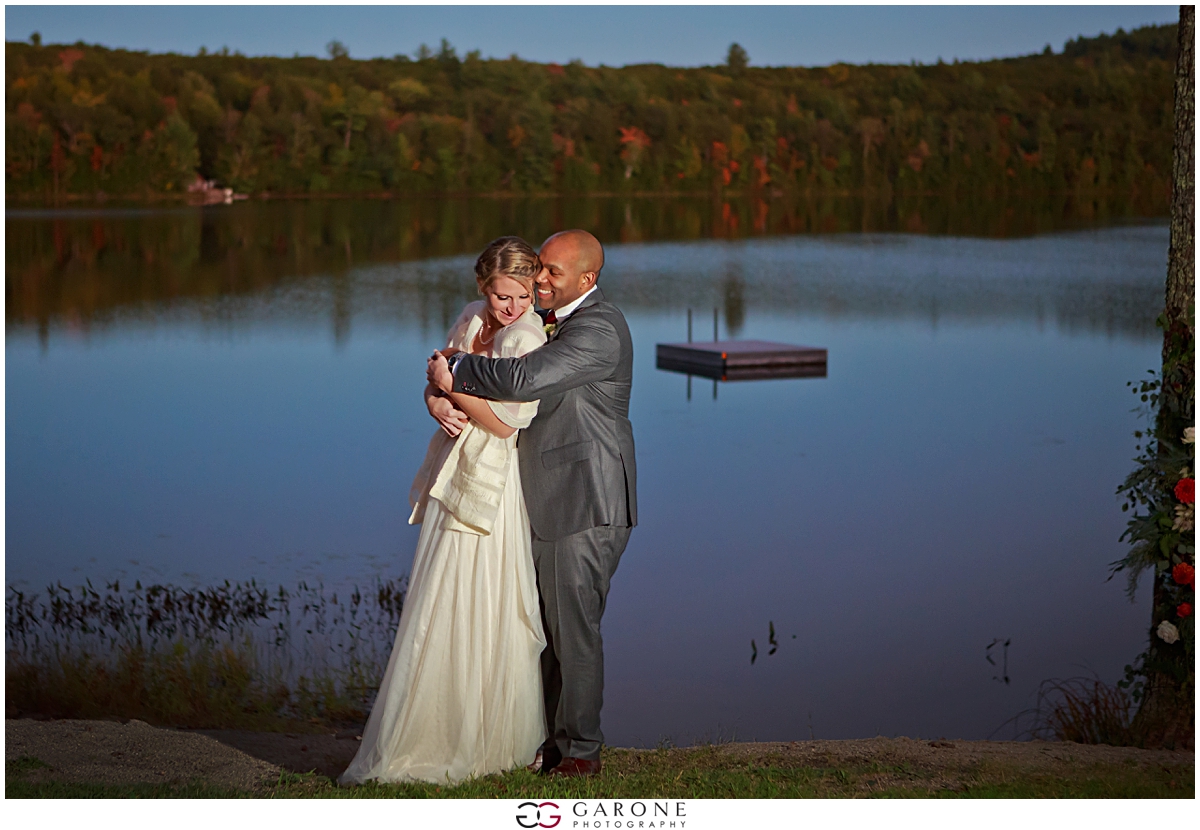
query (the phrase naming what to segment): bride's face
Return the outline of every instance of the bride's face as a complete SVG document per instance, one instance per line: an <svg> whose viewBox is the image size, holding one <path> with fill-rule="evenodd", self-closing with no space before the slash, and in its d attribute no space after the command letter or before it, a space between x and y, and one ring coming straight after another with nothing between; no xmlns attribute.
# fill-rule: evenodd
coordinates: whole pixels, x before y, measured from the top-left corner
<svg viewBox="0 0 1200 830"><path fill-rule="evenodd" d="M501 326L507 326L521 317L532 304L532 293L516 280L502 275L493 280L484 293L489 313Z"/></svg>

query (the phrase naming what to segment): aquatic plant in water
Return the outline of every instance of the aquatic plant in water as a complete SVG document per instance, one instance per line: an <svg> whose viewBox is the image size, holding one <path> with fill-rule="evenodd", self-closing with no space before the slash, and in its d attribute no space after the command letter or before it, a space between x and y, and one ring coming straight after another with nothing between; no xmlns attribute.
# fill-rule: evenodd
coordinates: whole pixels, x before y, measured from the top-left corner
<svg viewBox="0 0 1200 830"><path fill-rule="evenodd" d="M119 715L180 724L221 726L248 719L305 717L327 720L355 720L365 717L387 660L405 598L406 580L377 580L370 590L331 591L302 582L294 589L269 590L253 581L196 589L167 585L121 587L116 581L99 590L89 583L72 589L56 583L41 593L27 594L10 586L6 593L6 707L8 715L39 714L61 717Z"/></svg>

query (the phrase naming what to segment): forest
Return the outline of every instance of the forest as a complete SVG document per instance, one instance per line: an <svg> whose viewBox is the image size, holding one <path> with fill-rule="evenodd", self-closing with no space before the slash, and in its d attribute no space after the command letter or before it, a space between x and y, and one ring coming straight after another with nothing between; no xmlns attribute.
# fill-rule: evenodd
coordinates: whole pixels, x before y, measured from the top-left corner
<svg viewBox="0 0 1200 830"><path fill-rule="evenodd" d="M70 199L181 198L205 182L258 196L456 194L715 193L725 195L778 195L786 193L956 193L988 197L1019 193L1168 193L1171 166L1175 24L1068 41L1061 51L983 62L758 68L736 43L723 65L683 69L651 64L617 68L460 56L450 43L387 59L352 60L343 44L330 42L327 57L247 57L236 53L152 54L90 45L6 42L6 199L44 204Z"/></svg>

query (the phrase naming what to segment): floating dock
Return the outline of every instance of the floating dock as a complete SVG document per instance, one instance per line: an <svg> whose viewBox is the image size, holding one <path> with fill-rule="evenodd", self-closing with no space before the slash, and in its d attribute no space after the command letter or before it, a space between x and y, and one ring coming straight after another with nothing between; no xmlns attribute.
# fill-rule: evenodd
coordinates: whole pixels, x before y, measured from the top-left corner
<svg viewBox="0 0 1200 830"><path fill-rule="evenodd" d="M659 343L656 348L656 365L659 369L725 381L784 378L825 377L827 373L827 349L752 340L728 341L673 343Z"/></svg>

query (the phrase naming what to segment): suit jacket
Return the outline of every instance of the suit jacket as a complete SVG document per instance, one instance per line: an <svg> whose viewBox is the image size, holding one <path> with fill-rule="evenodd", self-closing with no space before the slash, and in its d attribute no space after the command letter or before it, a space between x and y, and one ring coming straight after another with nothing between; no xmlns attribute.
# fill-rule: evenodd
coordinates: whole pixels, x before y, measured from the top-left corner
<svg viewBox="0 0 1200 830"><path fill-rule="evenodd" d="M633 348L628 326L621 312L597 289L567 318L559 323L549 343L522 357L495 359L467 355L456 365L454 391L500 400L515 401L540 400L538 414L518 438L518 453L523 489L532 528L537 537L550 542L597 526L636 526L636 467L632 429L628 416L632 376Z"/></svg>

